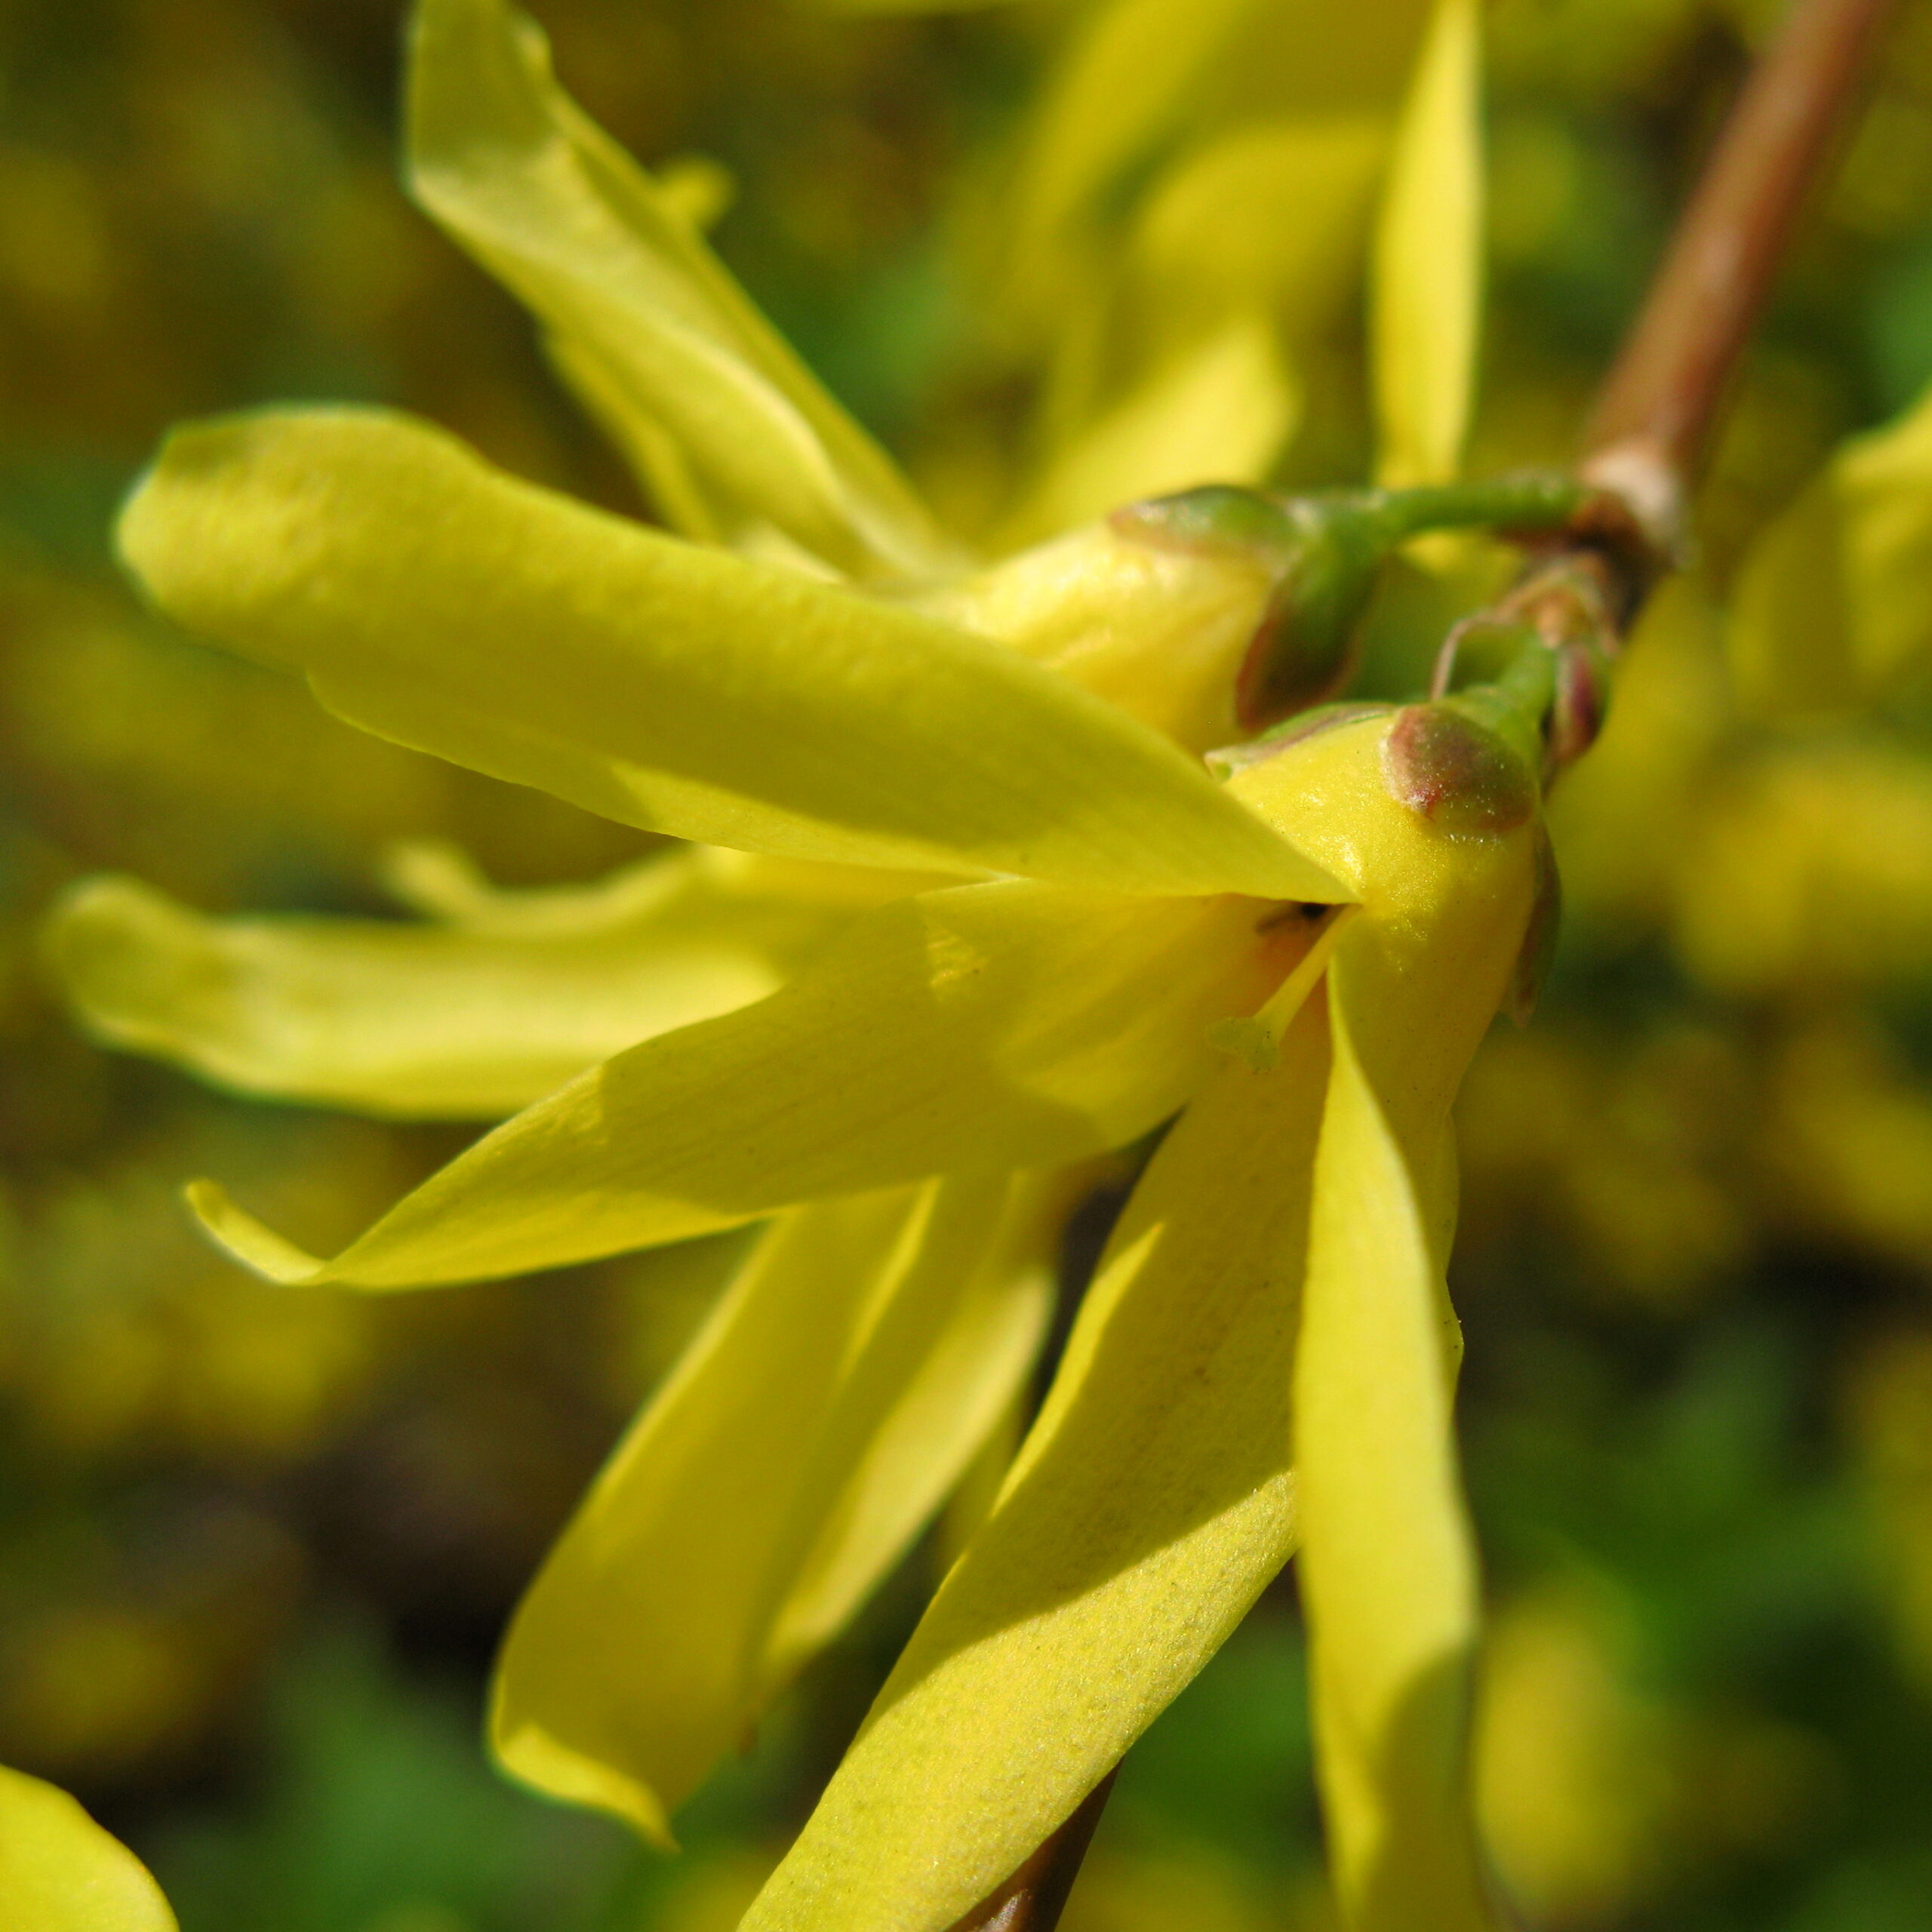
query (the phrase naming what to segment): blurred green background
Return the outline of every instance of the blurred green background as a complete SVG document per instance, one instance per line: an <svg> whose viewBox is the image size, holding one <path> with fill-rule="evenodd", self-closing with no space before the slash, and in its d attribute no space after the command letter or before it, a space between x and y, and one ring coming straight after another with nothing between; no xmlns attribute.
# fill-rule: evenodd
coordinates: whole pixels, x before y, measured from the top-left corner
<svg viewBox="0 0 1932 1932"><path fill-rule="evenodd" d="M371 883L392 840L451 838L507 882L586 878L641 851L641 836L352 734L288 684L196 646L144 615L115 574L106 537L115 501L171 420L283 398L379 399L435 417L515 469L635 511L622 471L555 387L523 315L406 204L394 182L399 0L0 0L0 1758L69 1785L150 1862L193 1932L586 1932L728 1927L826 1776L913 1617L936 1559L924 1549L691 1809L675 1862L500 1783L478 1746L481 1687L508 1608L605 1448L701 1312L715 1275L706 1254L386 1302L265 1290L202 1244L177 1201L183 1179L217 1171L312 1245L337 1242L461 1143L460 1134L242 1103L84 1042L48 995L34 934L51 895L84 871L133 871L204 908L388 911ZM1479 1781L1497 1856L1540 1926L1682 1932L1916 1932L1932 1921L1932 704L1908 687L1871 715L1770 724L1740 708L1724 668L1722 599L1740 552L1844 435L1897 413L1932 378L1932 5L1910 0L1860 131L1809 220L1700 506L1700 561L1647 620L1611 728L1558 813L1571 911L1554 988L1533 1028L1493 1038L1464 1097L1465 1441L1494 1610ZM968 273L988 165L1081 8L1053 0L899 19L758 0L543 0L565 82L645 159L706 153L736 179L719 250L847 402L968 520L1038 402L1038 371L988 351ZM1558 460L1770 6L1682 0L1497 0L1491 51L1491 309L1474 467ZM1068 1918L1069 1932L1326 1927L1291 1586L1284 1582L1129 1760ZM1309 400L1286 480L1354 481L1364 460L1357 258L1303 349ZM1393 585L1378 623L1377 674L1400 686L1440 620L1420 577Z"/></svg>

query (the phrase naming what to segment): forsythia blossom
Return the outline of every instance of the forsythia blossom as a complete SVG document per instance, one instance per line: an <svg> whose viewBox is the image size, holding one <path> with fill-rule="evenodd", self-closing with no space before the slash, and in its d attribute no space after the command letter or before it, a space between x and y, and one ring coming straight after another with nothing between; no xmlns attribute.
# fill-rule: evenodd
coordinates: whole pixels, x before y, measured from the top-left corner
<svg viewBox="0 0 1932 1932"><path fill-rule="evenodd" d="M421 201L537 312L561 369L620 441L676 536L590 509L501 473L440 430L374 410L268 413L178 431L126 510L122 552L155 601L191 629L306 678L325 706L369 731L694 844L592 890L493 894L447 854L411 854L400 878L426 926L202 920L130 881L95 881L69 901L53 942L77 1004L103 1035L245 1088L396 1114L509 1118L332 1259L307 1256L204 1183L192 1198L215 1238L272 1281L386 1291L542 1269L765 1220L737 1278L601 1475L521 1607L500 1667L493 1735L513 1771L668 1840L670 1813L909 1545L1017 1399L1043 1337L1057 1228L1095 1161L1172 1121L1109 1241L1043 1410L814 1815L745 1923L774 1932L945 1927L1006 1878L1116 1762L1299 1548L1337 1890L1352 1924L1378 1931L1491 1922L1463 1792L1463 1730L1476 1591L1449 1420L1458 1342L1442 1279L1454 1208L1449 1104L1486 1024L1519 988L1545 874L1534 716L1504 690L1257 727L1319 694L1334 663L1300 660L1322 595L1346 618L1359 572L1314 523L1240 491L1148 504L979 567L811 377L710 257L678 191L638 170L555 88L540 35L499 0L423 0L413 42L412 182ZM1474 8L1443 0L1402 126L1377 263L1392 328L1379 355L1391 478L1441 481L1461 438L1472 334Z"/></svg>

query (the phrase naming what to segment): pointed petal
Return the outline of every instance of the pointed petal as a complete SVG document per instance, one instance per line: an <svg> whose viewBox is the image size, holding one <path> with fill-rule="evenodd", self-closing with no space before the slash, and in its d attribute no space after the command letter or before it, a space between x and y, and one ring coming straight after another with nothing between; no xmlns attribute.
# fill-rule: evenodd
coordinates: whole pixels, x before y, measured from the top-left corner
<svg viewBox="0 0 1932 1932"><path fill-rule="evenodd" d="M774 1690L847 1619L934 1510L1025 1376L1043 1332L1051 1296L1052 1232L1036 1189L990 1177L940 1182L792 1211L769 1229L713 1318L618 1451L519 1608L499 1668L492 1722L496 1751L509 1770L553 1795L602 1806L667 1840L669 1814L740 1740Z"/></svg>
<svg viewBox="0 0 1932 1932"><path fill-rule="evenodd" d="M475 913L467 926L294 917L207 919L131 879L88 880L57 905L47 930L51 961L66 995L91 1029L116 1046L172 1060L217 1083L248 1092L406 1118L502 1118L629 1045L764 998L850 914L738 895L722 889L703 854L680 854L655 860L602 889L522 894L521 930L513 912Z"/></svg>
<svg viewBox="0 0 1932 1932"><path fill-rule="evenodd" d="M0 1767L0 1924L33 1932L176 1932L176 1920L152 1878L131 1853L94 1823L75 1799L50 1784L17 1771Z"/></svg>
<svg viewBox="0 0 1932 1932"><path fill-rule="evenodd" d="M1322 898L1329 883L1154 733L1014 654L917 614L778 568L679 542L506 477L429 426L374 411L341 411L238 419L177 431L122 517L122 551L158 601L180 620L261 660L304 669L325 704L366 728L632 822L706 841L840 862L1012 872L1130 892L1249 891L1265 897Z"/></svg>
<svg viewBox="0 0 1932 1932"><path fill-rule="evenodd" d="M1477 0L1438 0L1395 142L1375 248L1372 306L1372 347L1380 448L1379 480L1389 487L1448 481L1457 473L1472 409L1481 311L1482 171L1480 118L1481 22Z"/></svg>
<svg viewBox="0 0 1932 1932"><path fill-rule="evenodd" d="M1217 1017L1254 1011L1308 942L1300 921L1284 925L1250 901L1113 900L1005 881L932 894L887 906L857 921L791 985L757 1005L642 1043L505 1124L410 1195L331 1263L303 1256L202 1183L195 1203L216 1238L271 1278L389 1287L484 1278L559 1265L730 1226L801 1200L866 1191L937 1174L1077 1161L1137 1137L1186 1101L1212 1062L1205 1032Z"/></svg>
<svg viewBox="0 0 1932 1932"><path fill-rule="evenodd" d="M920 574L944 565L946 554L921 505L890 461L812 377L709 251L682 208L577 108L554 83L546 41L532 21L501 0L422 0L411 32L409 95L409 182L421 204L538 314L630 446L653 434L668 436L706 491L737 516L763 518L841 568Z"/></svg>
<svg viewBox="0 0 1932 1932"><path fill-rule="evenodd" d="M995 1889L1069 1813L1218 1647L1291 1552L1294 1534L1288 1399L1312 1163L1326 1052L1325 1019L1318 1001L1290 1029L1272 1070L1227 1062L1168 1136L1135 1192L1088 1296L1052 1392L993 1513L949 1575L803 1834L743 1924L749 1932L937 1932Z"/></svg>

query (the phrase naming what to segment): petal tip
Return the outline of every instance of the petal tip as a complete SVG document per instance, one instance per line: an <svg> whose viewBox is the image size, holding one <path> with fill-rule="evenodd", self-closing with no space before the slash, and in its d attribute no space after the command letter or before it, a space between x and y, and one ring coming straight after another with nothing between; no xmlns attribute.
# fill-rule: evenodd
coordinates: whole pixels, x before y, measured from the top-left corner
<svg viewBox="0 0 1932 1932"><path fill-rule="evenodd" d="M218 1183L204 1178L188 1184L183 1197L204 1231L232 1257L270 1281L283 1285L305 1285L325 1278L328 1264L298 1247L237 1206Z"/></svg>
<svg viewBox="0 0 1932 1932"><path fill-rule="evenodd" d="M630 1826L660 1850L675 1854L681 1849L663 1801L650 1786L608 1762L595 1760L563 1745L549 1732L534 1722L511 1723L501 1706L500 1690L498 1709L493 1713L490 1743L492 1752L506 1773L547 1797L605 1811Z"/></svg>

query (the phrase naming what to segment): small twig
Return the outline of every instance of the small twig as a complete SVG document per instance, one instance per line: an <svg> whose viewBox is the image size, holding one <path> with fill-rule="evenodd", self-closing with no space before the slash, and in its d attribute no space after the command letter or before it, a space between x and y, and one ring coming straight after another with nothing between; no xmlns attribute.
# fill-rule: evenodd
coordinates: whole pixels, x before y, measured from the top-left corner
<svg viewBox="0 0 1932 1932"><path fill-rule="evenodd" d="M1002 1887L949 1928L949 1932L1051 1932L1058 1922L1113 1784L1115 1772L1109 1772L1058 1830L1054 1833Z"/></svg>
<svg viewBox="0 0 1932 1932"><path fill-rule="evenodd" d="M1585 480L1618 491L1630 504L1659 549L1674 551L1681 540L1686 500L1703 460L1736 361L1763 308L1796 218L1863 79L1869 56L1896 0L1799 0L1777 40L1754 67L1682 214L1638 318L1603 386L1586 437Z"/></svg>

